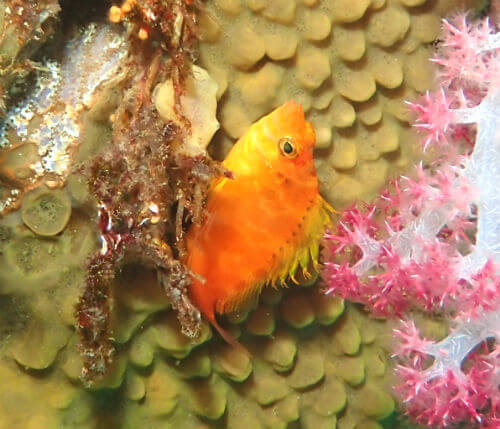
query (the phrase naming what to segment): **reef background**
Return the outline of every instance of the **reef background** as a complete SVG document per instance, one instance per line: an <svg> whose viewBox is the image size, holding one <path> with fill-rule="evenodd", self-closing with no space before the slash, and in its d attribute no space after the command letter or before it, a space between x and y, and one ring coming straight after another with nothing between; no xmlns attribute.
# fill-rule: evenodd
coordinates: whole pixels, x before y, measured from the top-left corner
<svg viewBox="0 0 500 429"><path fill-rule="evenodd" d="M195 344L184 336L167 297L157 279L156 270L142 263L140 257L128 257L111 287L110 327L116 352L108 375L88 387L80 381L82 362L74 308L83 292L88 257L99 248L96 202L90 194L84 175L68 166L85 162L110 147L116 127L110 118L126 101L117 66L105 80L112 83L87 105L70 105L76 122L58 123L43 136L69 140L70 158L50 158L33 143L13 143L11 134L3 132L0 147L0 201L5 202L21 182L25 195L19 209L5 214L0 221L0 429L151 428L309 428L372 429L396 426L391 388L391 327L383 320L373 320L353 305L322 295L315 281L281 290L264 290L258 302L229 318L231 330L254 354L252 361L213 336L205 323ZM358 199L369 199L390 177L410 167L420 158L413 146L416 138L403 102L432 87L434 70L428 59L439 30L440 18L453 10L458 2L449 0L263 1L207 0L206 9L200 16L199 64L217 81L218 117L222 125L208 151L219 160L250 123L291 97L302 103L318 135L316 159L323 195L339 209ZM106 23L109 4L47 1L25 3L38 11L20 22L8 19L7 7L24 7L23 1L0 2L0 24L4 36L0 45L2 95L4 118L22 103L37 77L38 64L62 63L63 75L72 83L91 62L75 62L77 46L61 49L74 35L74 26L86 27L94 20L107 31L120 33L120 24ZM104 36L106 65L121 64L120 49ZM149 130L166 124L152 102L143 117L151 120ZM446 333L439 320L427 320L427 330L438 338ZM50 168L68 170L64 187L54 185L58 178ZM43 173L32 182L30 165L40 161ZM38 109L48 97L45 92L33 101ZM60 103L50 112L63 113ZM78 20L82 7L90 9ZM165 207L166 216L176 216ZM175 218L170 233L175 235Z"/></svg>

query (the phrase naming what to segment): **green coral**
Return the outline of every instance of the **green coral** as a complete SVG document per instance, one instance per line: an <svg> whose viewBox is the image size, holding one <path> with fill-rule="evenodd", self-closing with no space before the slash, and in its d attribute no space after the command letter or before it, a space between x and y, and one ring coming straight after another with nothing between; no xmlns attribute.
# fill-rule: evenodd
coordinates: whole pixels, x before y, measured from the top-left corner
<svg viewBox="0 0 500 429"><path fill-rule="evenodd" d="M71 202L66 190L62 189L51 190L41 187L27 194L23 199L21 210L22 218L25 224L35 233L42 236L52 236L61 232L65 227L71 215Z"/></svg>
<svg viewBox="0 0 500 429"><path fill-rule="evenodd" d="M0 376L4 382L0 388L0 428L53 428L148 427L209 428L213 427L242 428L286 428L290 423L305 428L353 427L357 423L367 428L393 411L394 403L387 390L389 367L386 360L386 350L379 340L389 330L385 322L371 320L354 306L346 305L338 298L326 297L318 292L317 286L296 286L277 292L266 290L260 302L242 316L233 318L231 328L241 331L240 339L252 353L252 359L213 336L209 327L205 323L199 342L193 343L183 336L174 313L170 308L152 270L133 264L127 265L114 284L113 336L117 350L114 363L105 377L86 388L79 381L82 360L78 350L72 310L79 296L83 273L80 267L84 259L96 247L88 215L76 208L62 233L50 238L34 235L17 216L17 225L11 227L5 253L0 258L5 269L1 274L8 291L0 307L10 309L0 317ZM28 413L18 404L35 403ZM26 280L30 286L15 288L20 279ZM371 326L371 332L363 333L365 326Z"/></svg>
<svg viewBox="0 0 500 429"><path fill-rule="evenodd" d="M323 296L315 283L281 290L265 289L258 304L231 317L230 330L241 332L240 339L252 353L252 359L227 345L204 323L200 339L195 344L182 335L176 318L152 270L132 263L127 265L114 283L112 333L117 351L114 362L106 376L89 387L84 387L79 380L82 363L75 332L74 307L81 292L84 277L83 262L97 247L92 217L84 210L86 199L81 187L73 185L62 191L39 190L37 194L63 195L73 205L66 225L60 233L47 237L35 233L28 227L22 213L12 213L2 220L1 238L3 252L0 256L0 355L0 376L3 381L0 390L0 428L51 428L150 427L207 428L224 426L230 428L285 428L291 423L306 428L326 428L363 421L374 422L392 411L394 403L386 390L390 368L386 361L386 351L378 340L388 328L384 322L370 320L356 308L345 304L338 298ZM29 412L19 404L34 403Z"/></svg>
<svg viewBox="0 0 500 429"><path fill-rule="evenodd" d="M49 236L37 233L22 211L9 213L0 223L0 380L0 429L26 428L39 429L159 428L174 427L179 429L224 427L241 429L298 427L306 429L331 428L381 428L377 422L393 412L394 402L389 393L391 367L387 361L388 348L382 341L391 334L385 322L370 319L357 308L335 297L327 297L319 291L317 280L283 289L264 288L258 302L228 317L225 325L252 353L251 359L226 344L204 323L201 336L195 344L182 335L177 319L157 279L156 272L133 261L128 262L113 283L112 334L116 352L113 364L106 375L88 388L80 382L82 363L75 327L74 307L81 294L84 280L84 262L98 247L95 221L81 175L71 175L64 190L33 190L33 195L55 195L65 203L44 206L50 211L33 210L34 216L55 221L69 215L62 230ZM34 403L29 412L19 404ZM28 200L22 206L34 204Z"/></svg>

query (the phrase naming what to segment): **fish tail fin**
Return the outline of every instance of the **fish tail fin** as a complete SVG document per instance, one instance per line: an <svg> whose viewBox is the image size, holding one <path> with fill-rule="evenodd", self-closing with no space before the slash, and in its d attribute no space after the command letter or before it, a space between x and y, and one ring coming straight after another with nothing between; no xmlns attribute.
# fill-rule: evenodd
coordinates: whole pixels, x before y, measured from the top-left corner
<svg viewBox="0 0 500 429"><path fill-rule="evenodd" d="M222 338L231 346L247 356L247 357L252 358L251 354L246 347L241 344L240 342L233 338L231 334L221 326L220 326L215 317L215 314L207 316L211 324L217 331Z"/></svg>

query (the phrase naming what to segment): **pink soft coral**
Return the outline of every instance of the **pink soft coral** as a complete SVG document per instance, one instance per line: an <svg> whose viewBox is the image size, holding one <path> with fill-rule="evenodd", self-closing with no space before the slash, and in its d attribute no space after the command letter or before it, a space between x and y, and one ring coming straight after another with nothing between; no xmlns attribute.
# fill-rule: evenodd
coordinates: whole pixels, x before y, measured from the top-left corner
<svg viewBox="0 0 500 429"><path fill-rule="evenodd" d="M439 73L441 84L448 87L458 83L461 88L468 88L471 84L486 90L487 82L497 79L498 73L498 65L494 60L495 55L490 55L491 49L489 45L497 36L488 19L476 23L471 22L467 14L461 14L450 20L443 20L442 43L437 56L431 59L441 66Z"/></svg>
<svg viewBox="0 0 500 429"><path fill-rule="evenodd" d="M473 278L469 279L467 288L462 287L460 273L462 256L457 247L471 246L466 240L467 230L471 225L467 220L472 214L469 202L474 199L475 191L463 178L455 168L444 169L441 165L441 171L435 172L418 167L417 179L403 178L395 183L391 190L386 190L375 204L365 211L354 207L345 211L335 233L327 234L328 253L336 257L325 263L324 276L331 286L327 292L333 292L353 301L362 302L377 316L402 315L412 305L427 310L440 310L446 305L462 306L462 297L466 292L468 297L485 288ZM450 225L454 226L453 232L446 229ZM351 265L352 255L358 260ZM383 218L385 222L376 222Z"/></svg>
<svg viewBox="0 0 500 429"><path fill-rule="evenodd" d="M418 167L412 178L403 177L391 184L374 203L365 208L350 208L344 212L336 230L326 235L326 260L323 277L327 284L327 293L334 293L363 304L376 315L408 317L408 310L439 312L449 318L450 334L439 342L423 339L413 322L405 321L395 333L401 340L395 355L399 360L397 371L401 381L397 388L408 413L421 423L443 427L469 421L483 428L500 428L500 222L500 134L500 36L487 19L473 24L466 14L444 21L442 42L434 60L440 67L439 92L427 94L410 106L416 115L416 125L423 134L424 148L433 145L439 154L432 164ZM470 124L475 124L475 141L472 145Z"/></svg>
<svg viewBox="0 0 500 429"><path fill-rule="evenodd" d="M433 93L427 92L423 98L417 103L408 102L409 106L417 115L415 126L421 129L426 135L424 142L424 149L426 149L431 142L447 143L447 134L448 128L453 122L454 117L453 110L450 109L451 103L443 90Z"/></svg>

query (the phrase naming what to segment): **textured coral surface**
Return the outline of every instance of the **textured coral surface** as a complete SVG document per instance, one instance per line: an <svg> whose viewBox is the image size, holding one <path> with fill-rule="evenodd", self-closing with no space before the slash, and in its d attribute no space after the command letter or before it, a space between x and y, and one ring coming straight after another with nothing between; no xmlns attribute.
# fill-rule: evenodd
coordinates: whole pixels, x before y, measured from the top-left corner
<svg viewBox="0 0 500 429"><path fill-rule="evenodd" d="M265 290L256 308L232 315L226 325L254 355L251 360L228 347L204 325L197 344L185 338L153 271L130 262L113 283L113 339L117 355L109 374L88 389L80 381L82 362L76 344L74 308L82 291L85 259L98 248L94 204L80 175L72 174L63 189L38 188L27 194L19 210L5 215L0 222L0 429L198 428L301 428L380 429L378 421L391 414L395 406L390 394L389 325L369 318L357 308L320 294L314 285L293 286L283 291ZM338 206L369 195L385 182L387 175L411 162L411 134L402 100L430 87L432 81L426 44L433 40L439 28L439 17L457 3L451 0L351 1L279 0L210 0L202 20L204 42L200 62L219 83L219 116L223 129L213 150L221 153L251 122L291 96L304 105L318 135L318 167L325 195ZM119 90L111 88L83 115L77 160L85 161L110 141L111 125L109 119L119 100ZM28 145L3 157L2 173L23 172L38 156L38 148Z"/></svg>
<svg viewBox="0 0 500 429"><path fill-rule="evenodd" d="M0 125L0 214L18 207L26 191L39 185L42 177L50 179L54 186L62 184L72 165L72 159L76 149L87 133L81 113L88 107L96 104L96 93L110 78L115 78L127 54L127 47L124 37L117 31L101 25L91 25L83 31L79 31L64 45L63 59L60 63L50 60L39 66L36 82L28 95L9 111Z"/></svg>
<svg viewBox="0 0 500 429"><path fill-rule="evenodd" d="M410 116L401 101L432 87L434 71L428 59L430 52L429 43L434 41L439 31L441 16L462 3L452 0L277 0L215 0L207 3L207 13L201 19L202 30L201 63L219 81L220 119L224 134L220 135L214 151L220 155L256 119L291 97L302 104L317 133L317 166L323 194L336 207L343 206L358 198L367 199L384 184L388 176L411 163L414 156L411 148L415 138L409 126Z"/></svg>
<svg viewBox="0 0 500 429"><path fill-rule="evenodd" d="M199 345L193 344L181 334L175 314L171 311L153 272L137 266L127 266L115 285L114 338L118 350L114 365L108 375L88 390L82 388L79 381L82 361L75 346L72 313L78 294L78 281L83 276L78 257L68 258L69 254L84 256L95 244L89 229L84 227L85 216L76 209L67 228L50 246L23 227L15 227L16 233L4 241L6 257L2 267L2 283L11 285L12 290L1 298L2 317L0 374L4 383L0 389L0 428L95 428L99 427L128 428L144 427L155 428L177 426L181 428L225 427L232 428L284 428L293 421L296 427L309 428L354 427L379 428L376 420L392 414L394 403L388 392L387 338L389 334L384 322L375 322L353 307L344 305L340 299L326 297L315 292L314 287L301 286L283 293L271 290L265 292L260 303L254 310L233 315L232 329L255 356L252 360L219 340L206 341L212 337L208 326L204 327ZM28 410L23 404L34 403ZM38 294L30 293L37 286ZM23 290L15 286L24 283Z"/></svg>
<svg viewBox="0 0 500 429"><path fill-rule="evenodd" d="M345 308L341 300L320 295L312 286L295 287L284 292L265 290L258 308L232 316L234 334L243 331L241 339L255 356L251 361L219 340L207 341L212 336L208 325L204 327L199 345L193 344L181 334L179 325L152 271L133 265L127 266L115 283L113 333L118 352L110 373L90 389L83 389L79 380L82 362L76 347L73 312L83 278L82 261L97 244L87 214L82 210L74 207L68 225L60 235L50 240L36 235L23 225L17 213L10 215L2 224L1 296L0 301L0 375L3 381L0 390L0 428L57 428L138 427L161 428L176 424L179 428L224 427L235 428L258 427L283 428L292 421L305 428L334 427L337 418L339 427L350 428L356 423L377 429L376 420L393 412L394 402L388 393L387 330L384 323L371 320L352 306ZM75 202L75 191L69 191L69 198Z"/></svg>

